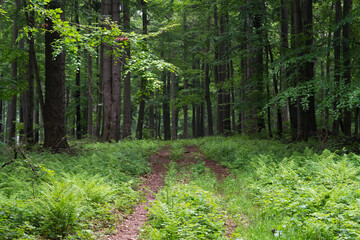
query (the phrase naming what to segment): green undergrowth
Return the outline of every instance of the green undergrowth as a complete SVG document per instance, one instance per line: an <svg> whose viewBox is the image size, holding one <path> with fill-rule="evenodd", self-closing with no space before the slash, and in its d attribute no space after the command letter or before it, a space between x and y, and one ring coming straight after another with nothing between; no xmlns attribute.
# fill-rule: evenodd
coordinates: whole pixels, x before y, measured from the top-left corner
<svg viewBox="0 0 360 240"><path fill-rule="evenodd" d="M225 215L221 203L221 199L216 194L216 188L217 184L216 177L205 166L203 162L186 167L181 167L174 161L170 163L166 178L165 185L156 196L156 200L150 205L148 216L149 221L142 231L141 239L157 240L166 239L176 240L177 239L226 239L225 234ZM173 148L182 148L182 145L177 145Z"/></svg>
<svg viewBox="0 0 360 240"><path fill-rule="evenodd" d="M77 155L73 156L66 154L52 154L47 152L37 153L32 152L26 153L26 158L18 158L0 170L0 239L100 239L102 235L113 232L117 223L125 216L131 213L132 207L142 199L142 194L136 189L138 177L150 171L149 156L159 150L163 144L155 141L124 141L117 143L96 143L81 145L81 149ZM0 164L7 162L14 156L6 154L5 147Z"/></svg>
<svg viewBox="0 0 360 240"><path fill-rule="evenodd" d="M293 144L284 144L274 140L256 140L245 137L234 137L230 138L210 138L201 140L201 150L209 157L229 167L232 171L232 176L225 179L219 186L219 191L227 207L227 212L238 226L232 235L233 239L345 239L360 239L360 166L360 156L353 154L345 154L341 151L337 152L323 151L316 147L312 149L307 148L305 143Z"/></svg>

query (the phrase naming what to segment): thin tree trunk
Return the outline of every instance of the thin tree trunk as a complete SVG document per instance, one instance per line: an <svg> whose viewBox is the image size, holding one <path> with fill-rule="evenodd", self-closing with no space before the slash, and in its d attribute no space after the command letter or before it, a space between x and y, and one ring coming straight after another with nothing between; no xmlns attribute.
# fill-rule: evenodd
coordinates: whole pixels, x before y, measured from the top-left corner
<svg viewBox="0 0 360 240"><path fill-rule="evenodd" d="M183 129L183 139L187 139L188 137L188 106L186 103L183 107L184 120ZM183 58L185 63L187 58L188 52L188 42L186 37L184 37L184 58ZM187 27L188 29L187 22L187 13L184 9L183 18L184 33L185 32L187 32ZM188 81L186 73L185 73L184 74L184 92L185 98L187 95L188 85ZM186 72L187 69L185 69L185 71Z"/></svg>
<svg viewBox="0 0 360 240"><path fill-rule="evenodd" d="M313 0L306 0L302 6L304 13L304 32L306 40L307 54L311 54L314 37L313 34ZM309 104L309 108L307 111L307 131L309 136L315 136L317 132L316 116L315 109L315 94L314 90L312 90L308 99ZM315 73L314 71L315 61L314 59L309 59L305 64L305 69L304 67L305 74L304 74L306 78L305 81L309 82L313 80Z"/></svg>
<svg viewBox="0 0 360 240"><path fill-rule="evenodd" d="M359 108L356 108L355 113L355 117L354 126L355 124L354 136L357 137L359 133Z"/></svg>
<svg viewBox="0 0 360 240"><path fill-rule="evenodd" d="M162 77L163 79L164 84L164 88L163 95L164 93L163 110L163 120L164 136L164 140L170 140L171 138L170 118L170 114L169 97L169 89L170 85L165 72L164 72Z"/></svg>
<svg viewBox="0 0 360 240"><path fill-rule="evenodd" d="M81 139L82 135L81 116L80 99L81 94L80 87L81 89L80 83L80 79L81 75L80 68L76 71L75 84L76 82L76 88L74 96L75 97L76 107L76 137L77 139ZM75 23L79 25L80 24L79 17L79 4L78 0L75 0L74 9L75 7Z"/></svg>
<svg viewBox="0 0 360 240"><path fill-rule="evenodd" d="M99 139L100 139L101 135L102 117L103 101L103 54L104 50L102 45L100 48L100 72L98 84L97 89L97 95L98 95L96 111L97 112L97 116L95 132L95 136Z"/></svg>
<svg viewBox="0 0 360 240"><path fill-rule="evenodd" d="M176 94L175 96L176 89L175 84L176 86L175 80L176 82L175 75L172 71L170 74L171 84L171 112L172 130L172 140L176 140L177 138L177 124L175 104L176 100ZM174 54L172 54L172 58L174 58Z"/></svg>
<svg viewBox="0 0 360 240"><path fill-rule="evenodd" d="M7 140L11 143L15 142L16 123L17 95L13 95L8 105L7 114L6 128L7 136ZM14 16L12 42L14 49L17 45L16 41L18 36L18 21L19 15L17 12ZM18 76L18 60L19 59L15 58L11 65L12 71L12 77L14 82L17 82ZM19 0L15 0L15 8L18 12L21 7L21 1Z"/></svg>
<svg viewBox="0 0 360 240"><path fill-rule="evenodd" d="M218 11L217 5L215 2L214 7L214 16L215 36L216 34L217 38L214 38L214 62L217 64L214 64L214 80L217 87L217 112L216 116L217 124L216 128L217 132L222 134L223 132L223 125L222 104L222 89L223 88L219 87L220 82L219 71L220 51L219 42L217 39L218 38L220 34L219 26Z"/></svg>
<svg viewBox="0 0 360 240"><path fill-rule="evenodd" d="M185 104L183 107L184 119L183 134L183 138L186 139L188 138L188 105ZM187 95L187 91L188 87L187 77L185 73L184 75L184 86L185 96Z"/></svg>
<svg viewBox="0 0 360 240"><path fill-rule="evenodd" d="M343 59L344 75L345 83L348 88L351 88L351 59L350 38L350 24L347 20L343 26ZM352 111L348 108L344 108L344 134L347 136L351 136L352 115ZM345 19L351 14L352 4L352 0L344 0L343 11L343 19Z"/></svg>
<svg viewBox="0 0 360 240"><path fill-rule="evenodd" d="M88 133L89 137L93 136L93 112L92 98L93 100L92 91L92 58L89 52L88 59Z"/></svg>
<svg viewBox="0 0 360 240"><path fill-rule="evenodd" d="M288 102L289 108L290 122L291 130L292 140L295 140L297 136L297 127L298 123L297 118L297 105L295 100L289 98ZM295 38L296 33L295 28L295 11L294 0L291 5L291 49L294 50L297 48L296 37ZM289 70L289 74L295 75L296 73L295 69L296 65L294 64ZM291 88L292 87L296 87L296 81L293 77L293 79L290 83Z"/></svg>
<svg viewBox="0 0 360 240"><path fill-rule="evenodd" d="M229 90L225 83L226 83L228 79L227 72L227 53L226 51L228 43L227 43L223 39L220 44L220 49L219 54L221 63L219 67L219 80L221 83L221 91L222 103L221 107L222 121L222 133L228 136L231 132L231 116L230 95ZM219 22L220 28L220 32L221 36L225 35L227 31L227 24L228 14L225 5L225 1L221 0L221 6L225 8L221 12Z"/></svg>
<svg viewBox="0 0 360 240"><path fill-rule="evenodd" d="M273 137L271 119L271 109L269 105L267 108L267 117L268 133L270 138L272 138ZM266 61L265 65L266 69L266 74L268 80L269 78L269 59L270 51L271 49L269 44L268 47L266 49ZM267 97L267 101L269 101L271 97L270 94L270 89L269 82L267 82L266 85ZM277 109L278 111L280 110L278 109ZM276 87L277 89L277 86Z"/></svg>
<svg viewBox="0 0 360 240"><path fill-rule="evenodd" d="M289 30L289 20L288 1L286 0L281 0L281 35L280 33L281 41L281 47L280 52L282 59L284 59L289 48L288 36ZM288 69L283 65L280 70L280 87L281 91L285 89L287 85L287 81L286 81L288 74ZM282 109L282 122L286 122L285 123L289 121L288 111L288 107L284 106ZM284 127L286 128L286 124Z"/></svg>
<svg viewBox="0 0 360 240"><path fill-rule="evenodd" d="M38 97L35 101L35 107L34 122L36 126L36 128L34 132L34 144L39 143L40 137L39 127L40 125L40 109L39 111L40 105Z"/></svg>
<svg viewBox="0 0 360 240"><path fill-rule="evenodd" d="M130 73L129 73L124 76L123 91L123 105L123 138L126 138L131 136L131 125L132 120L131 115L131 90ZM128 0L124 0L123 3L124 10L123 13L123 22L124 30L127 32L131 31L130 30L130 1ZM128 45L125 50L126 54L125 53L124 59L130 59L130 45ZM123 67L126 68L126 66Z"/></svg>
<svg viewBox="0 0 360 240"><path fill-rule="evenodd" d="M137 139L142 139L145 113L145 102L146 92L145 94L146 88L146 81L143 77L140 82L140 95L139 110L137 127L136 131L136 135ZM147 16L147 8L145 0L141 0L142 14L143 34L147 34L147 27L148 23Z"/></svg>
<svg viewBox="0 0 360 240"><path fill-rule="evenodd" d="M339 26L341 19L342 12L341 8L341 0L337 0L335 3L335 24L337 27L334 33L333 45L334 49L334 76L335 94L337 94L339 87L341 75L341 26ZM338 116L334 118L333 125L333 134L336 136L340 135L339 134L339 118ZM338 101L338 96L336 96L334 100L334 104L333 109L336 112L338 112L338 107L337 109Z"/></svg>
<svg viewBox="0 0 360 240"><path fill-rule="evenodd" d="M26 108L25 125L26 141L30 144L34 144L34 129L33 125L34 119L34 66L33 57L35 54L35 47L34 38L32 33L30 30L29 35L28 42L29 46L28 53L29 53L28 58L28 89L26 93L27 98L26 101ZM34 20L34 13L33 11L29 13L26 13L28 24L31 28L35 25Z"/></svg>
<svg viewBox="0 0 360 240"><path fill-rule="evenodd" d="M205 99L207 112L208 126L208 132L209 136L215 135L214 134L213 128L212 109L210 92L209 84L210 86L210 68L209 63L205 63L204 71L205 71L204 85Z"/></svg>

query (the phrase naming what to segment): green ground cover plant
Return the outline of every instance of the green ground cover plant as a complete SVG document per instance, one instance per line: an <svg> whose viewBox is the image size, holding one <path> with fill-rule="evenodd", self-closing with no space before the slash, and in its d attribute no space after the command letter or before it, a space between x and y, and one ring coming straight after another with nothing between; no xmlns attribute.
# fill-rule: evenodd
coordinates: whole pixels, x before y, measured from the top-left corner
<svg viewBox="0 0 360 240"><path fill-rule="evenodd" d="M136 190L138 177L150 171L150 166L148 160L149 155L159 150L163 144L155 141L125 141L117 143L93 143L84 145L74 157L67 154L52 154L48 152L37 153L31 152L26 154L28 158L18 158L0 170L0 239L98 239L101 234L105 234L114 230L114 226L126 215L132 211L132 207L142 199L142 194ZM3 151L2 162L8 161L12 156Z"/></svg>
<svg viewBox="0 0 360 240"><path fill-rule="evenodd" d="M255 140L243 137L224 138L211 138L202 140L201 148L207 156L226 165L232 169L233 175L225 180L220 184L219 189L227 206L227 211L238 225L233 234L233 239L360 239L360 195L359 188L360 184L359 173L360 156L353 154L343 154L343 151L333 152L327 150L321 151L319 147L315 150L307 148L305 144L290 144L286 145L276 141L266 140Z"/></svg>
<svg viewBox="0 0 360 240"><path fill-rule="evenodd" d="M148 216L149 220L142 232L141 239L155 240L168 239L226 239L225 234L225 216L221 206L221 199L215 195L216 182L216 177L200 162L191 166L181 167L175 162L171 162L166 179L164 188L157 194L157 199L150 205Z"/></svg>

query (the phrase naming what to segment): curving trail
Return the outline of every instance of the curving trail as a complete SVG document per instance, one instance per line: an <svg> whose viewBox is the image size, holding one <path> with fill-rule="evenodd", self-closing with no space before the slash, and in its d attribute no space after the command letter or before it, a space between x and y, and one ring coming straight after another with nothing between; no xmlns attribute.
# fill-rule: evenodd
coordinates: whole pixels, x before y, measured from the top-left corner
<svg viewBox="0 0 360 240"><path fill-rule="evenodd" d="M108 238L108 240L133 240L138 238L139 232L139 228L141 228L147 220L147 208L151 202L155 200L155 196L151 192L157 193L159 189L163 186L165 175L167 170L166 167L170 162L169 153L170 155L168 148L164 148L164 149L155 154L150 158L150 162L152 166L153 171L154 172L144 177L145 179L144 183L140 187L141 190L146 193L146 201L140 204L135 208L133 213L126 219L122 222L118 229L116 233ZM150 191L146 190L149 189Z"/></svg>
<svg viewBox="0 0 360 240"><path fill-rule="evenodd" d="M144 182L139 188L146 193L146 200L135 208L133 213L126 219L122 222L114 235L109 236L108 240L134 240L138 238L140 228L146 223L148 210L146 209L155 198L152 192L157 193L164 183L164 179L167 171L167 167L171 161L169 157L170 153L167 147L155 154L150 158L150 162L152 165L153 173L144 177ZM227 168L216 162L205 157L198 148L198 147L194 145L192 146L185 146L185 155L179 160L176 162L181 166L186 167L199 162L200 160L205 162L205 166L215 173L218 181L219 182L230 174ZM227 218L226 225L227 236L229 236L235 227L233 223Z"/></svg>

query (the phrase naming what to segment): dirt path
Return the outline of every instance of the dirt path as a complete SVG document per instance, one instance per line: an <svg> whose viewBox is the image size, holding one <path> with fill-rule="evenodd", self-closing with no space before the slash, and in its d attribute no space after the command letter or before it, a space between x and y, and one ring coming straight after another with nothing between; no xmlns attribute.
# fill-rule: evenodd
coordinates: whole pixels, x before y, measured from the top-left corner
<svg viewBox="0 0 360 240"><path fill-rule="evenodd" d="M225 177L226 177L230 175L230 173L228 169L217 162L208 158L203 154L202 153L197 146L193 145L191 146L185 146L185 156L179 161L177 162L182 166L188 166L195 163L198 163L198 159L200 159L205 162L205 166L215 173L219 184ZM226 220L226 236L229 237L235 229L237 226L231 219L227 217Z"/></svg>
<svg viewBox="0 0 360 240"><path fill-rule="evenodd" d="M191 164L198 163L198 159L200 159L204 161L206 167L216 174L217 179L219 182L230 174L227 168L223 166L219 163L210 159L206 158L201 152L197 146L193 145L191 146L185 146L185 156L179 161L177 162L182 166L187 166Z"/></svg>
<svg viewBox="0 0 360 240"><path fill-rule="evenodd" d="M109 237L108 240L130 240L137 239L139 232L139 228L142 227L147 220L147 212L146 207L150 205L151 202L155 200L155 196L151 192L157 193L159 189L163 186L165 175L167 170L165 166L166 166L170 163L169 154L169 149L165 148L164 149L155 154L150 158L150 162L152 165L153 173L145 177L145 181L140 187L146 194L146 201L140 204L135 208L133 214L126 219L122 222L117 231L116 234ZM146 190L149 189L150 191Z"/></svg>
<svg viewBox="0 0 360 240"><path fill-rule="evenodd" d="M163 186L165 175L167 170L166 167L170 164L169 152L168 148L164 148L164 149L155 154L150 158L150 162L152 165L153 173L145 177L144 183L139 188L146 193L146 201L137 206L131 216L122 222L115 234L106 239L110 240L134 240L138 238L139 230L147 221L147 211L146 209L155 198L152 192L157 193L159 189ZM227 168L212 160L205 157L198 148L197 146L185 146L185 156L177 161L178 164L185 167L197 163L199 159L205 162L205 166L215 173L219 182L224 178L230 174ZM229 236L234 228L234 225L227 219L226 224L227 237Z"/></svg>

